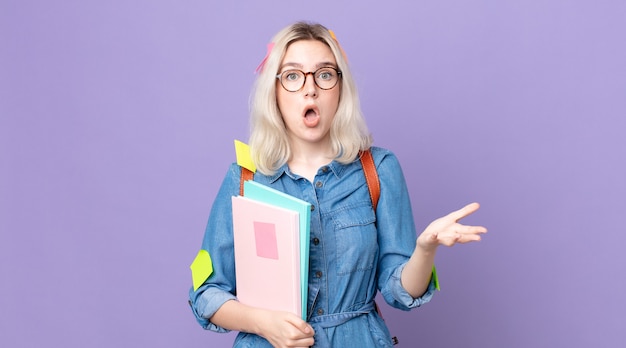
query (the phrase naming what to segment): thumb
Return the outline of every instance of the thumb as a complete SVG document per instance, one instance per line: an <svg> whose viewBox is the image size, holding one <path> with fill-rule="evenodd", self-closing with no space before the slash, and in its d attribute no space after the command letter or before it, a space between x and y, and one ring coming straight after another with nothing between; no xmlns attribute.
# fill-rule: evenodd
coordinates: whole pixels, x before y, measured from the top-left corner
<svg viewBox="0 0 626 348"><path fill-rule="evenodd" d="M438 240L438 232L434 232L436 233L432 233L429 238L430 238L430 241L435 242Z"/></svg>
<svg viewBox="0 0 626 348"><path fill-rule="evenodd" d="M303 333L308 334L313 334L314 332L313 327L312 329L311 325L306 322L303 321L300 327L300 329Z"/></svg>
<svg viewBox="0 0 626 348"><path fill-rule="evenodd" d="M311 325L304 321L303 320L299 326L299 328L303 333L308 334L313 334L314 332L313 327L312 329Z"/></svg>
<svg viewBox="0 0 626 348"><path fill-rule="evenodd" d="M313 329L310 324L309 324L305 321L299 318L295 319L294 317L294 320L291 320L291 324L304 333L309 334L314 332Z"/></svg>

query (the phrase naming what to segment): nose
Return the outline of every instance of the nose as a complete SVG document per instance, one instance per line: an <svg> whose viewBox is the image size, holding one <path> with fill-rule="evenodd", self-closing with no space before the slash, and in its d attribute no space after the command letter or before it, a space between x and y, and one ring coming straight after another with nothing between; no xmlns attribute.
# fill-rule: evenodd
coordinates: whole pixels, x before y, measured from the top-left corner
<svg viewBox="0 0 626 348"><path fill-rule="evenodd" d="M306 96L316 97L318 93L317 85L316 85L313 72L309 72L305 74L305 80L303 88L304 91Z"/></svg>

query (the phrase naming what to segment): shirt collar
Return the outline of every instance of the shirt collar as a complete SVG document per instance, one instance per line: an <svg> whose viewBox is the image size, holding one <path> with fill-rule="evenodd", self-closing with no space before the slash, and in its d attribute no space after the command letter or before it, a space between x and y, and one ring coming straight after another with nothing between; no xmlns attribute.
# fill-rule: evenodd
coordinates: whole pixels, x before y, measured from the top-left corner
<svg viewBox="0 0 626 348"><path fill-rule="evenodd" d="M296 180L298 177L292 172L290 170L286 162L272 175L268 177L270 183L273 183L279 179L283 175L288 175L291 179ZM338 178L340 179L346 168L346 165L341 164L334 160L332 162L319 169L323 171L325 167L332 172Z"/></svg>

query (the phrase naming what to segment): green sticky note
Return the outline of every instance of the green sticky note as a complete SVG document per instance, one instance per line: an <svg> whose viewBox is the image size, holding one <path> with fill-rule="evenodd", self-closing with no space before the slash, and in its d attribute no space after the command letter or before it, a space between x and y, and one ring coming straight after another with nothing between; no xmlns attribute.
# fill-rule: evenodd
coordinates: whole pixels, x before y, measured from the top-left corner
<svg viewBox="0 0 626 348"><path fill-rule="evenodd" d="M431 276L434 282L434 283L436 290L440 291L440 287L439 280L438 278L436 269L434 265L433 264L432 272L432 276Z"/></svg>
<svg viewBox="0 0 626 348"><path fill-rule="evenodd" d="M190 267L192 274L193 286L195 292L209 277L213 271L212 261L208 251L204 250L200 250L192 263Z"/></svg>

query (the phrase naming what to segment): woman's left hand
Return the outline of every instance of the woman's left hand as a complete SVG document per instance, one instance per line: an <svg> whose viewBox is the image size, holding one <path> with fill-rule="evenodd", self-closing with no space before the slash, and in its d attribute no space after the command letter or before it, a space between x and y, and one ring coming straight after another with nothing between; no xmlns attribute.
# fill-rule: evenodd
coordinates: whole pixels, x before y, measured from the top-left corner
<svg viewBox="0 0 626 348"><path fill-rule="evenodd" d="M481 240L481 234L486 233L487 229L481 226L471 226L460 224L458 221L478 210L480 206L478 203L471 203L460 209L433 221L427 227L420 235L417 240L417 246L421 248L425 251L434 251L439 245L452 246L458 243L467 243Z"/></svg>

